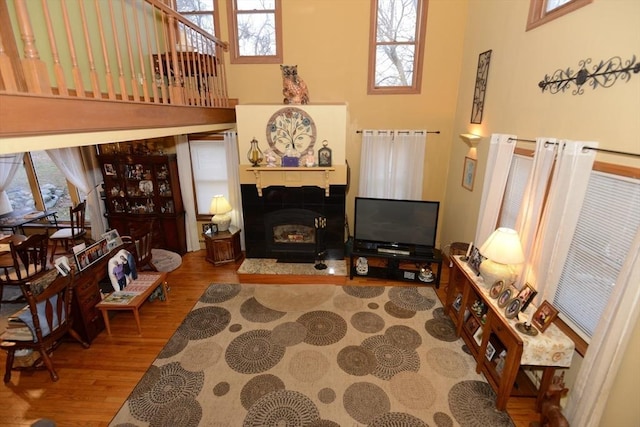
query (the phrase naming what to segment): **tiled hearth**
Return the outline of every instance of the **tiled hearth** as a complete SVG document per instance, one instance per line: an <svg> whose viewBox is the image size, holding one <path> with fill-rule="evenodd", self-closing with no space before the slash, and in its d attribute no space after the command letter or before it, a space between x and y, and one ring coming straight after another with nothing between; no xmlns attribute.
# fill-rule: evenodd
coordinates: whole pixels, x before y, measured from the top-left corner
<svg viewBox="0 0 640 427"><path fill-rule="evenodd" d="M327 251L325 259L344 259L346 186L342 185L331 185L327 196L325 189L314 186L289 187L281 186L272 186L262 189L262 196L259 195L255 184L241 184L246 252L246 258L273 258L267 243L267 234L265 224L265 215L281 210L298 209L308 210L326 218L326 227L323 231L324 244Z"/></svg>

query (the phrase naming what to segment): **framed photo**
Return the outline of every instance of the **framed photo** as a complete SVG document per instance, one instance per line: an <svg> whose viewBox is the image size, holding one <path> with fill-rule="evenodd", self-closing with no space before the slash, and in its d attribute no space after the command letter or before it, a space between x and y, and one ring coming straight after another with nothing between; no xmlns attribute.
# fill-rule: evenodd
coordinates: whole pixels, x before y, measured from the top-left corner
<svg viewBox="0 0 640 427"><path fill-rule="evenodd" d="M467 329L471 334L475 334L475 333L480 326L480 324L477 319L473 316L470 316L465 323Z"/></svg>
<svg viewBox="0 0 640 427"><path fill-rule="evenodd" d="M523 287L518 293L516 297L522 301L521 311L525 310L533 299L537 294L537 291L527 282Z"/></svg>
<svg viewBox="0 0 640 427"><path fill-rule="evenodd" d="M116 171L113 165L114 164L106 163L105 162L104 167L105 175L112 176L116 176Z"/></svg>
<svg viewBox="0 0 640 427"><path fill-rule="evenodd" d="M461 306L462 298L462 293L459 293L455 299L452 304L452 307L457 311L459 311Z"/></svg>
<svg viewBox="0 0 640 427"><path fill-rule="evenodd" d="M469 157L465 157L464 164L462 181L462 185L466 190L472 191L473 189L475 177L477 161Z"/></svg>
<svg viewBox="0 0 640 427"><path fill-rule="evenodd" d="M498 280L491 286L489 294L491 298L496 299L502 292L505 286L505 282L502 280Z"/></svg>
<svg viewBox="0 0 640 427"><path fill-rule="evenodd" d="M479 327L473 336L473 338L477 345L480 346L482 341L483 332L483 328L481 327Z"/></svg>
<svg viewBox="0 0 640 427"><path fill-rule="evenodd" d="M468 263L470 267L476 275L480 275L479 268L480 265L486 258L481 255L478 248L477 247L473 247L469 257Z"/></svg>
<svg viewBox="0 0 640 427"><path fill-rule="evenodd" d="M558 314L558 310L551 305L546 299L543 302L533 315L531 322L534 326L542 332L544 332L547 328L553 321Z"/></svg>
<svg viewBox="0 0 640 427"><path fill-rule="evenodd" d="M79 271L81 271L87 268L105 256L109 254L107 239L104 238L91 245L79 250L74 253L75 260Z"/></svg>
<svg viewBox="0 0 640 427"><path fill-rule="evenodd" d="M123 244L122 238L119 235L119 233L117 229L113 229L102 234L102 236L107 242L107 250L110 251Z"/></svg>
<svg viewBox="0 0 640 427"><path fill-rule="evenodd" d="M326 146L326 141L323 141L323 147L318 150L318 166L323 167L328 167L332 166L332 150Z"/></svg>
<svg viewBox="0 0 640 427"><path fill-rule="evenodd" d="M505 308L505 317L508 319L512 319L516 317L520 311L522 306L522 302L523 301L516 297L510 300L507 304Z"/></svg>
<svg viewBox="0 0 640 427"><path fill-rule="evenodd" d="M487 360L491 361L493 358L496 352L496 350L492 343L489 341L487 344L487 346L485 356L487 359Z"/></svg>
<svg viewBox="0 0 640 427"><path fill-rule="evenodd" d="M501 308L505 307L507 304L512 298L515 290L512 286L509 286L501 292L498 297L497 302L498 306Z"/></svg>
<svg viewBox="0 0 640 427"><path fill-rule="evenodd" d="M473 101L471 116L471 123L476 124L480 124L482 121L484 106L490 61L492 51L489 50L479 54Z"/></svg>
<svg viewBox="0 0 640 427"><path fill-rule="evenodd" d="M217 233L218 231L217 225L213 223L206 223L202 225L203 233L207 235L211 235Z"/></svg>

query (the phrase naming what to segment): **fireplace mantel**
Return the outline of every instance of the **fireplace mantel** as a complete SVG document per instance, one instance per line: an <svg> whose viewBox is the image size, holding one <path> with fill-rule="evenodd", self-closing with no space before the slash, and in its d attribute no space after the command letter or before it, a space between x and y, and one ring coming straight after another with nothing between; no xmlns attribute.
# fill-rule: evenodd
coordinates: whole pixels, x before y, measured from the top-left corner
<svg viewBox="0 0 640 427"><path fill-rule="evenodd" d="M246 184L255 184L257 189L258 195L262 198L262 190L270 186L300 187L305 186L314 186L325 189L325 196L330 196L330 185L340 184L344 185L346 182L346 165L337 165L333 167L256 167L248 166L242 169L247 172L242 174L241 183Z"/></svg>

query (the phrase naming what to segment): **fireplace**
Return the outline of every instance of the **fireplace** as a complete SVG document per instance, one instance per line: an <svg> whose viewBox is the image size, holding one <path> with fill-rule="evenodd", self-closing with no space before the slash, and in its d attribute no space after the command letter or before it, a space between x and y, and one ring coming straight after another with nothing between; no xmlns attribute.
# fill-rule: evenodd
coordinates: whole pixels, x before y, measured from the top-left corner
<svg viewBox="0 0 640 427"><path fill-rule="evenodd" d="M262 196L259 196L255 185L241 184L243 208L246 258L274 258L285 261L315 262L317 250L325 250L325 259L344 259L344 233L346 186L332 185L327 196L325 189L314 186L288 187L282 186L272 186L262 189ZM315 221L319 221L317 231Z"/></svg>

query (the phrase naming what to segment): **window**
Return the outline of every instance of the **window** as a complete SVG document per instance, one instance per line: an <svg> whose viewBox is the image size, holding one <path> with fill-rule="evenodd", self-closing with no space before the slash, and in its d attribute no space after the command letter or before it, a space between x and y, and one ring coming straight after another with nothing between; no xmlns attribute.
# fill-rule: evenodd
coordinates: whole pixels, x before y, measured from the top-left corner
<svg viewBox="0 0 640 427"><path fill-rule="evenodd" d="M563 319L584 337L591 337L606 306L614 284L640 225L640 180L628 178L612 174L592 171L585 198L576 229L556 292L553 304L562 314Z"/></svg>
<svg viewBox="0 0 640 427"><path fill-rule="evenodd" d="M69 207L86 198L86 194L80 194L76 187L71 184L51 160L45 151L33 151L24 155L24 168L19 168L7 190L8 196L14 210L18 212L33 210L55 210L60 221L69 221ZM87 221L89 211L87 210Z"/></svg>
<svg viewBox="0 0 640 427"><path fill-rule="evenodd" d="M190 141L191 160L196 203L197 215L203 215L212 216L209 212L210 202L214 195L223 194L229 200L228 177L226 159L226 154L224 141L220 140L208 140L206 141Z"/></svg>
<svg viewBox="0 0 640 427"><path fill-rule="evenodd" d="M533 158L522 155L514 155L511 164L500 214L499 227L515 228L518 214L521 206L528 179L533 165Z"/></svg>
<svg viewBox="0 0 640 427"><path fill-rule="evenodd" d="M229 25L231 52L230 59L231 63L245 64L270 63L282 63L282 39L281 16L281 0L228 0Z"/></svg>
<svg viewBox="0 0 640 427"><path fill-rule="evenodd" d="M369 64L368 94L411 94L420 93L425 32L428 0L372 0Z"/></svg>
<svg viewBox="0 0 640 427"><path fill-rule="evenodd" d="M592 2L594 0L530 0L530 7L526 30L530 30L578 9Z"/></svg>
<svg viewBox="0 0 640 427"><path fill-rule="evenodd" d="M212 36L217 36L216 31L219 26L217 22L216 9L216 0L175 0L176 4L175 9L196 25L209 32Z"/></svg>

